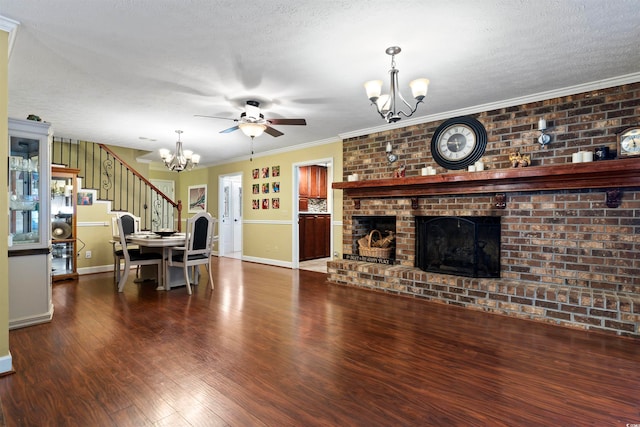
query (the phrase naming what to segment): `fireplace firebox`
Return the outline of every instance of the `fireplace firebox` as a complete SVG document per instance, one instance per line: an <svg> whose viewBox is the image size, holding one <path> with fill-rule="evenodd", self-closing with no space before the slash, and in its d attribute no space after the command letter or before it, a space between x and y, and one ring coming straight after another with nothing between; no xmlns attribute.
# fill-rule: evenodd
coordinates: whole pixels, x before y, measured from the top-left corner
<svg viewBox="0 0 640 427"><path fill-rule="evenodd" d="M396 229L396 216L353 216L353 227L352 231L353 239L353 245L352 254L344 254L343 258L383 264L395 264L395 242L392 242L390 251L388 256L380 257L365 255L360 255L359 240L367 237L372 230L378 230L383 238L390 235L395 235Z"/></svg>
<svg viewBox="0 0 640 427"><path fill-rule="evenodd" d="M500 217L486 216L479 217L469 216L417 216L416 221L416 266L424 271L479 278L495 278L500 277Z"/></svg>

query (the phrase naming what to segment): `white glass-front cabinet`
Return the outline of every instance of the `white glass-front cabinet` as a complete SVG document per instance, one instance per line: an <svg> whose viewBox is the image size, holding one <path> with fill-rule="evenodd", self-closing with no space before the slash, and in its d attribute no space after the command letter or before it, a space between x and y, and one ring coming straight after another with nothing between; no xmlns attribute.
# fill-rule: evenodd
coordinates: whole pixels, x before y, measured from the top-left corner
<svg viewBox="0 0 640 427"><path fill-rule="evenodd" d="M49 153L52 136L49 123L26 120L9 119L9 177L8 181L9 215L9 328L12 329L50 321L53 315L53 308L51 292L51 233L49 204L50 200L50 160Z"/></svg>

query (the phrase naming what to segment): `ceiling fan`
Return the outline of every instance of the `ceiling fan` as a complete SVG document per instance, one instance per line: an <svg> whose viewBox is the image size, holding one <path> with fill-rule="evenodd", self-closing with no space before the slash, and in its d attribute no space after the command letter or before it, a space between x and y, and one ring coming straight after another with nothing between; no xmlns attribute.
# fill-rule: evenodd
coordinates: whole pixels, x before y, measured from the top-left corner
<svg viewBox="0 0 640 427"><path fill-rule="evenodd" d="M237 125L221 131L219 133L229 133L240 129L246 135L252 138L259 136L264 132L274 137L278 137L284 134L270 125L306 125L306 119L265 119L259 108L260 102L253 100L247 100L245 107L245 111L241 114L239 119L233 119L222 117L202 115L195 115L196 117L213 118L237 121Z"/></svg>

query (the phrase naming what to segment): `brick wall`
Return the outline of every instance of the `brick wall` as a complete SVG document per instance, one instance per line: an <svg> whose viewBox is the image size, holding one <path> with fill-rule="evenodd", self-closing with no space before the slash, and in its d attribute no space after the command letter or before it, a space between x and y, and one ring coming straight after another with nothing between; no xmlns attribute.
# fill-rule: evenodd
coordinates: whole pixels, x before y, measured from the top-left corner
<svg viewBox="0 0 640 427"><path fill-rule="evenodd" d="M343 253L348 254L353 250L352 215L396 216L396 266L386 266L346 260L332 262L329 266L329 280L336 283L373 289L568 326L629 336L640 337L640 188L624 188L621 207L607 208L603 190L538 191L507 193L507 209L495 209L492 194L420 197L418 210L412 208L409 198L362 199L360 209L356 211L352 198L344 197ZM490 111L474 115L487 128L488 144L483 160L488 169L509 168L508 155L515 151L530 155L534 166L571 162L571 153L580 150L593 150L605 144L615 151L618 131L640 122L640 83L637 83ZM502 217L501 279L477 279L427 273L415 268L415 215L498 215ZM362 179L392 178L398 164L406 164L406 176L417 176L425 165L437 167L439 173L448 173L433 161L429 148L433 132L443 121L438 121L344 140L344 176L357 172ZM545 117L553 141L543 149L537 142L537 120ZM391 142L400 160L391 167L386 161L385 144Z"/></svg>

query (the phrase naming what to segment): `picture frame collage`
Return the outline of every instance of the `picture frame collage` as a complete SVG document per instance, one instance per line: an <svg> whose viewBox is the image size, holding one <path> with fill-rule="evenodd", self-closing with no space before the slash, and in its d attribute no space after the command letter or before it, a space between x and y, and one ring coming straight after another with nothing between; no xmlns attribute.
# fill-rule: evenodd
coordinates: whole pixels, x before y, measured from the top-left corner
<svg viewBox="0 0 640 427"><path fill-rule="evenodd" d="M258 168L252 169L252 177L254 181L260 181L252 183L252 209L256 210L279 209L280 207L280 198L276 197L280 191L280 183L279 179L280 175L280 165Z"/></svg>

